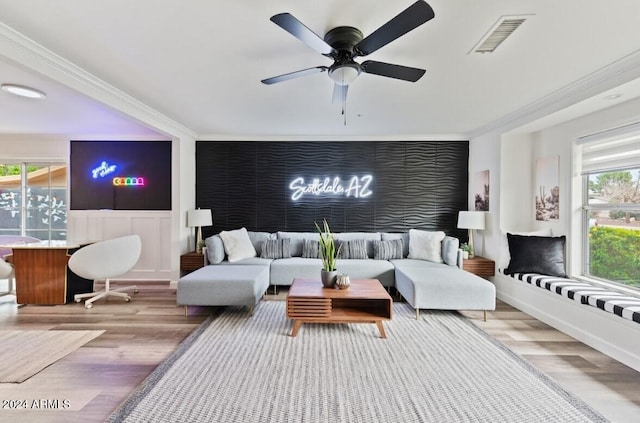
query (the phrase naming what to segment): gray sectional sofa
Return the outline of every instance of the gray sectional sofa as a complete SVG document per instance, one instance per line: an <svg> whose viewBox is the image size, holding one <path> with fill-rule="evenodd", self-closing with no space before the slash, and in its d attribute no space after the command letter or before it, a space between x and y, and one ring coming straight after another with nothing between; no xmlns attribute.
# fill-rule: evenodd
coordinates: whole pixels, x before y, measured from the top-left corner
<svg viewBox="0 0 640 423"><path fill-rule="evenodd" d="M335 233L334 238L345 247L364 242L366 252L359 251L359 258L338 258L337 263L338 272L349 275L351 279L377 279L388 289L395 288L416 311L416 319L420 309L482 310L495 310L495 288L492 283L462 269L462 255L456 238L446 237L436 245L429 260L411 258L419 255L415 250L418 241L410 237L421 231L412 231L405 233L365 232ZM224 232L206 239L204 253L205 266L183 277L178 281L177 298L178 305L246 305L252 310L269 286L290 286L294 278L319 278L321 263L319 258L308 257L310 251L305 251L305 242L315 242L320 238L316 232L246 232L255 254L249 253L239 259L225 249ZM390 254L383 247L395 246L396 250ZM272 246L279 247L276 254L270 250Z"/></svg>

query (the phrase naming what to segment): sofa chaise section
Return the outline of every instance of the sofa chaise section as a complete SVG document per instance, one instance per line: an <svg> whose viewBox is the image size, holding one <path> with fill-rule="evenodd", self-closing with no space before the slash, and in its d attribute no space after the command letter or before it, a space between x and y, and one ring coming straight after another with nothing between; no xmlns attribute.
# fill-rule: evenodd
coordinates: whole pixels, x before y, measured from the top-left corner
<svg viewBox="0 0 640 423"><path fill-rule="evenodd" d="M395 277L396 289L415 310L418 319L420 309L463 310L483 310L486 322L486 310L495 310L495 286L490 282L478 276L458 268L441 263L430 262L421 260L404 259L400 260L391 260L395 267Z"/></svg>
<svg viewBox="0 0 640 423"><path fill-rule="evenodd" d="M211 306L224 306L237 305L249 307L251 314L255 305L260 301L269 286L269 265L241 265L230 266L205 266L179 279L177 286L177 305L185 305L185 315L188 315L188 305Z"/></svg>

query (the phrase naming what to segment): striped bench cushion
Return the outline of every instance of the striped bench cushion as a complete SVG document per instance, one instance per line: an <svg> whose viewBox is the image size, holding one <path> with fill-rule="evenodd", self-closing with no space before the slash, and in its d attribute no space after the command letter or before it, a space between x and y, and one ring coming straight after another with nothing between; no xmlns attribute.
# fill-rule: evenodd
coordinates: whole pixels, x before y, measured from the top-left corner
<svg viewBox="0 0 640 423"><path fill-rule="evenodd" d="M574 280L532 273L516 273L509 276L530 284L550 291L579 303L592 306L632 321L640 323L640 298L613 291L584 282Z"/></svg>

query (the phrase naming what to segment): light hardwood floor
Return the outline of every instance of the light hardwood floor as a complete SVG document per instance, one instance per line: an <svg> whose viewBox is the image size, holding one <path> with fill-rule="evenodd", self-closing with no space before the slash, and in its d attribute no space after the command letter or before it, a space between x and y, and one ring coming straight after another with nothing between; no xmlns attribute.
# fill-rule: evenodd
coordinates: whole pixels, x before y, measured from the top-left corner
<svg viewBox="0 0 640 423"><path fill-rule="evenodd" d="M175 305L175 290L165 283L139 284L140 291L129 304L117 299L98 301L92 309L86 310L82 304L69 304L61 306L29 306L17 308L14 296L0 297L0 329L46 329L50 330L93 329L105 329L105 333L21 384L0 384L0 400L68 399L71 405L67 410L32 410L12 411L0 408L0 421L25 422L101 422L175 349L184 338L212 312L212 308L190 308L190 317L184 317L184 309ZM615 423L640 421L640 373L625 366L499 301L497 311L489 313L488 322L482 322L482 312L463 312L475 323L510 347ZM267 295L267 300L283 300L285 292L281 290L278 295ZM428 318L428 313L421 313L421 318ZM4 288L0 280L0 291Z"/></svg>

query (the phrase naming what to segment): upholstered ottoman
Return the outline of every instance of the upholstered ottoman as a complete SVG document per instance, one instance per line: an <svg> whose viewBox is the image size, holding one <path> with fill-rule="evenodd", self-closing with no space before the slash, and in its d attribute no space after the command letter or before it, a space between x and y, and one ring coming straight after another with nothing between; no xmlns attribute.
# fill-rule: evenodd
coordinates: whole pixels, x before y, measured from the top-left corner
<svg viewBox="0 0 640 423"><path fill-rule="evenodd" d="M177 305L185 305L185 315L188 315L188 305L211 306L218 306L241 305L249 307L251 314L255 305L259 302L269 285L269 266L255 265L236 265L230 266L208 265L180 278L177 284Z"/></svg>

